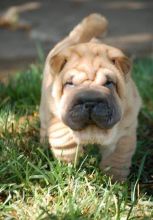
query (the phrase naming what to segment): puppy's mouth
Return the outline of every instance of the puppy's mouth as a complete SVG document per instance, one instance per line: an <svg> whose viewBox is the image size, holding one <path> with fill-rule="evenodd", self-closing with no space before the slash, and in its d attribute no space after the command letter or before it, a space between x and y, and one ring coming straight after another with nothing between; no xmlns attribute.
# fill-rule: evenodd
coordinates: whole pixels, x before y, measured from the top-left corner
<svg viewBox="0 0 153 220"><path fill-rule="evenodd" d="M97 91L96 93L92 93L92 97L90 93L83 96L77 96L73 104L62 118L64 123L68 126L73 130L82 130L88 126L93 125L94 125L102 129L109 129L113 127L120 119L121 118L121 114L117 105L113 98L114 97L110 97L104 98L106 97L101 97L101 93L97 95Z"/></svg>

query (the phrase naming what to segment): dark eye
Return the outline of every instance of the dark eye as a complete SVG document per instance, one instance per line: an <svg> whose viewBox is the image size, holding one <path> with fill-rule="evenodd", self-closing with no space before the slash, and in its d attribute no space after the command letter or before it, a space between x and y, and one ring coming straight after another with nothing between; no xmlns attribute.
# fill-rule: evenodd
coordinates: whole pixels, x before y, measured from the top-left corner
<svg viewBox="0 0 153 220"><path fill-rule="evenodd" d="M115 85L113 81L108 80L104 85L106 87L110 88L114 86Z"/></svg>
<svg viewBox="0 0 153 220"><path fill-rule="evenodd" d="M71 82L66 82L64 85L64 87L68 87L66 86L72 87L75 85L70 81Z"/></svg>

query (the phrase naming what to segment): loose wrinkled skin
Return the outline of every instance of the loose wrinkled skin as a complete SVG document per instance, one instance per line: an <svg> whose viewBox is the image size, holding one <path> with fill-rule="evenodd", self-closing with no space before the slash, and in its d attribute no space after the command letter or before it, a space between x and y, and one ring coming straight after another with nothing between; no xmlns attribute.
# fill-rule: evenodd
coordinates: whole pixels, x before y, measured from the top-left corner
<svg viewBox="0 0 153 220"><path fill-rule="evenodd" d="M98 14L92 14L84 19L79 25L75 27L67 37L53 48L49 54L46 60L43 77L41 102L40 107L40 114L41 126L40 130L41 142L47 137L55 157L61 160L73 163L78 146L79 144L79 152L83 151L82 146L93 143L98 145L102 156L100 166L102 170L112 176L114 180L124 181L127 177L131 163L131 159L135 150L136 144L136 138L137 118L139 110L141 106L141 101L136 87L130 75L131 65L130 60L119 49L103 44L98 40L93 38L104 32L108 24L105 18Z"/></svg>

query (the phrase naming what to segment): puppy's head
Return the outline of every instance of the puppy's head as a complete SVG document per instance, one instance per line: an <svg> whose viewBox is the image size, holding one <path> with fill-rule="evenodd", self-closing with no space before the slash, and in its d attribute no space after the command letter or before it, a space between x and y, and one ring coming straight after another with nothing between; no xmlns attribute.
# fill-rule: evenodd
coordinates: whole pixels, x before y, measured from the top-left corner
<svg viewBox="0 0 153 220"><path fill-rule="evenodd" d="M51 91L51 95L55 105L52 105L52 110L55 115L74 131L82 132L88 130L86 129L91 128L91 136L93 135L92 128L102 131L109 131L121 120L123 111L123 106L125 83L128 78L130 67L130 63L128 59L120 50L101 44L90 42L73 46L64 50L50 59L49 62L51 69L53 79Z"/></svg>

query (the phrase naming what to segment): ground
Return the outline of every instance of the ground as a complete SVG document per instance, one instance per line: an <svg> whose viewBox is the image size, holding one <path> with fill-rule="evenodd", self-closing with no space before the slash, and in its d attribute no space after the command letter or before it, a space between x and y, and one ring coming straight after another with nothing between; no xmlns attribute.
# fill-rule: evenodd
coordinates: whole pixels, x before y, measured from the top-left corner
<svg viewBox="0 0 153 220"><path fill-rule="evenodd" d="M78 165L67 165L57 161L53 158L50 149L44 149L39 142L39 127L38 110L39 106L42 65L36 66L32 65L26 72L19 73L12 78L8 85L0 84L0 187L0 219L23 219L32 220L41 219L86 220L93 219L97 220L106 219L153 219L153 169L153 137L152 133L153 127L153 58L143 58L134 61L133 75L143 100L144 104L140 114L139 121L137 151L133 158L131 172L126 183L122 184L114 183L98 169L98 154L93 146L89 146L89 150L85 156L81 158Z"/></svg>

